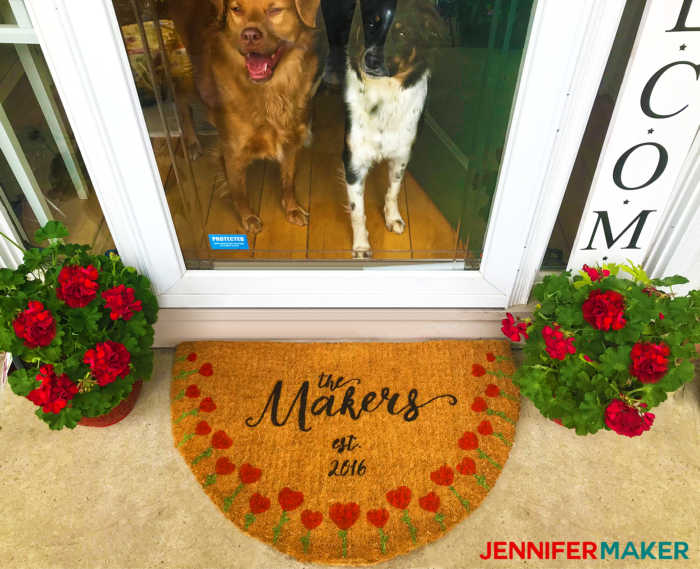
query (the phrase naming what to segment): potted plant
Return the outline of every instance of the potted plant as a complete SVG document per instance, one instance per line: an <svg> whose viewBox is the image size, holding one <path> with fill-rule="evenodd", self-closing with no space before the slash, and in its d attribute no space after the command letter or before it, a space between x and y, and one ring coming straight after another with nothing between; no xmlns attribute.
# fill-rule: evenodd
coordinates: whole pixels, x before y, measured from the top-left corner
<svg viewBox="0 0 700 569"><path fill-rule="evenodd" d="M694 378L694 367L690 359L696 355L695 344L700 343L700 291L692 291L686 297L673 294L672 286L687 283L687 279L679 276L651 280L641 268L629 261L629 265L608 264L601 267L584 267L572 281L570 272L548 276L533 290L538 303L531 320L516 321L509 313L501 330L514 342L525 338L525 364L514 374L513 381L544 416L583 435L606 429L628 437L638 436L649 430L655 418L649 411L667 399L667 395ZM629 274L631 279L617 277L620 270Z"/></svg>
<svg viewBox="0 0 700 569"><path fill-rule="evenodd" d="M123 264L117 255L92 255L89 246L63 243L69 232L61 222L51 221L35 233L36 243L49 242L45 248L33 248L24 252L23 262L16 270L0 269L0 350L12 353L18 368L8 379L13 392L32 401L37 406L36 415L52 429L73 428L77 425L106 426L123 418L133 407L143 381L150 379L153 367L153 325L157 317L158 303L151 291L149 279ZM4 234L0 234L14 245L20 247Z"/></svg>

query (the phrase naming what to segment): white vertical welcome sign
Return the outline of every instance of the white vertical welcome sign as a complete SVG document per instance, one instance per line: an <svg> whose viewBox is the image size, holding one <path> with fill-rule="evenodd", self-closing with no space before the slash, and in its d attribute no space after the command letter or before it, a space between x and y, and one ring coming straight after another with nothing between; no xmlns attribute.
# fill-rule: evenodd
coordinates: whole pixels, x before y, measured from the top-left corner
<svg viewBox="0 0 700 569"><path fill-rule="evenodd" d="M584 264L631 261L641 264L654 234L682 166L700 125L700 0L648 0L617 103L611 121L569 263L569 268L577 270Z"/></svg>

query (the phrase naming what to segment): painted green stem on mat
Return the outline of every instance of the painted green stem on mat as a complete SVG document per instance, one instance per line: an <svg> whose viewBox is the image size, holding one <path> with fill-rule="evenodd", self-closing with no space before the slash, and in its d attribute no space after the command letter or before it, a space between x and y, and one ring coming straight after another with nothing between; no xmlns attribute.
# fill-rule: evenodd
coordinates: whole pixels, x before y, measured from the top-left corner
<svg viewBox="0 0 700 569"><path fill-rule="evenodd" d="M388 540L388 535L384 533L382 529L380 528L379 527L380 543L380 547L382 554L386 554L386 544Z"/></svg>
<svg viewBox="0 0 700 569"><path fill-rule="evenodd" d="M174 421L173 421L175 425L188 416L195 416L198 414L199 408L196 408L189 411L183 413L179 418Z"/></svg>
<svg viewBox="0 0 700 569"><path fill-rule="evenodd" d="M192 432L191 434L185 434L182 441L177 445L178 448L187 442L195 436Z"/></svg>
<svg viewBox="0 0 700 569"><path fill-rule="evenodd" d="M172 381L186 378L188 376L198 372L199 370L197 369L195 370L187 371L185 370L181 371L178 375L172 378Z"/></svg>
<svg viewBox="0 0 700 569"><path fill-rule="evenodd" d="M449 486L449 488L468 512L470 512L469 500L465 499L455 490L453 486Z"/></svg>
<svg viewBox="0 0 700 569"><path fill-rule="evenodd" d="M251 512L250 512L245 515L245 521L244 532L245 530L246 532L250 525L256 521L256 519L253 513Z"/></svg>
<svg viewBox="0 0 700 569"><path fill-rule="evenodd" d="M407 524L409 530L411 535L412 541L414 545L417 544L416 534L417 528L412 524L408 514L408 510L404 510L404 515L400 518L403 522Z"/></svg>
<svg viewBox="0 0 700 569"><path fill-rule="evenodd" d="M496 355L496 362L510 361L514 361L514 358L509 356Z"/></svg>
<svg viewBox="0 0 700 569"><path fill-rule="evenodd" d="M483 487L488 491L490 491L490 487L487 484L484 476L481 476L474 474L474 476L477 482L477 484Z"/></svg>
<svg viewBox="0 0 700 569"><path fill-rule="evenodd" d="M488 455L481 450L482 449L477 449L478 455L479 453L479 458L484 459L488 461L493 465L499 469L501 469L502 468L500 464L499 464L495 461Z"/></svg>
<svg viewBox="0 0 700 569"><path fill-rule="evenodd" d="M505 420L512 425L515 425L515 422L511 419L506 416L503 412L498 411L498 412L491 409L487 409L487 415L491 416L492 415L498 416L499 417Z"/></svg>
<svg viewBox="0 0 700 569"><path fill-rule="evenodd" d="M215 483L217 479L217 475L218 474L214 473L212 474L208 474L204 485L205 488Z"/></svg>
<svg viewBox="0 0 700 569"><path fill-rule="evenodd" d="M210 447L202 453L193 460L191 464L193 466L195 465L203 459L211 456L212 455L213 447Z"/></svg>
<svg viewBox="0 0 700 569"><path fill-rule="evenodd" d="M513 397L502 392L501 391L500 396L513 401L519 401L519 398Z"/></svg>
<svg viewBox="0 0 700 569"><path fill-rule="evenodd" d="M244 483L241 483L236 489L232 495L228 497L224 500L223 509L226 512L228 512L233 502L244 486Z"/></svg>
<svg viewBox="0 0 700 569"><path fill-rule="evenodd" d="M445 514L437 513L433 519L440 524L440 526L443 532L447 531L443 522L444 518L445 518Z"/></svg>
<svg viewBox="0 0 700 569"><path fill-rule="evenodd" d="M185 390L183 390L173 399L173 403L181 399L185 396Z"/></svg>
<svg viewBox="0 0 700 569"><path fill-rule="evenodd" d="M306 535L301 536L300 540L302 544L304 553L307 553L310 541L310 536L311 532L312 531L308 530Z"/></svg>
<svg viewBox="0 0 700 569"><path fill-rule="evenodd" d="M499 439L505 444L509 447L513 445L506 439L502 433L493 433L493 436L498 438Z"/></svg>
<svg viewBox="0 0 700 569"><path fill-rule="evenodd" d="M347 554L347 530L342 530L338 532L338 536L341 537L342 541L342 554L343 558L346 558Z"/></svg>
<svg viewBox="0 0 700 569"><path fill-rule="evenodd" d="M279 522L273 529L273 544L276 544L279 538L283 525L289 521L289 518L286 511L284 511Z"/></svg>
<svg viewBox="0 0 700 569"><path fill-rule="evenodd" d="M508 378L512 378L512 376L506 374L502 371L501 370L498 370L494 371L487 371L487 373L495 376L500 379L504 377Z"/></svg>

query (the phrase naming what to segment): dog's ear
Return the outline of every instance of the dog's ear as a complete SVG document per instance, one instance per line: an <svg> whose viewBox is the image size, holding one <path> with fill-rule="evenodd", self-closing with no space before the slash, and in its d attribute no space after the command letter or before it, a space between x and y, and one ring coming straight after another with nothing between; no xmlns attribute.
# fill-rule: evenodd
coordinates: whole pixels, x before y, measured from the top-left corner
<svg viewBox="0 0 700 569"><path fill-rule="evenodd" d="M300 17L304 23L309 27L315 27L316 23L316 16L319 8L320 0L295 0L296 7ZM335 2L340 0L331 0Z"/></svg>

